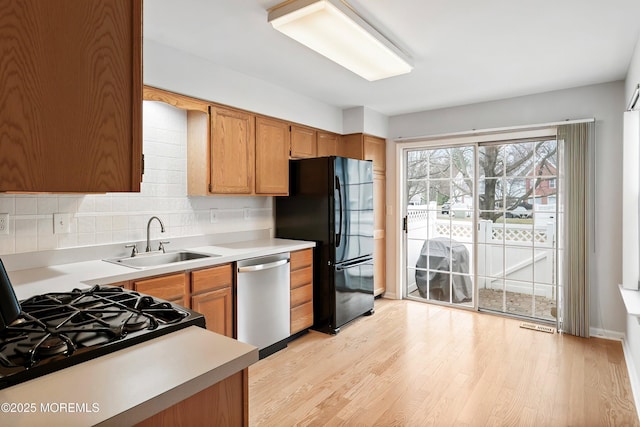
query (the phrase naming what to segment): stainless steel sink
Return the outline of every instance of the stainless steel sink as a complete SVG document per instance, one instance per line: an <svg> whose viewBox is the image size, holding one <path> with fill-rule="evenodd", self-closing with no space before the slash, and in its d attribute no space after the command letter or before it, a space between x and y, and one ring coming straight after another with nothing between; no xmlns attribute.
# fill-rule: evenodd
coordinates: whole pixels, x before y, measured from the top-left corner
<svg viewBox="0 0 640 427"><path fill-rule="evenodd" d="M218 254L211 254L186 251L174 251L176 252L159 253L155 252L138 254L132 257L131 256L109 259L105 259L104 261L129 267L139 269L154 267L170 264L178 263L187 261L222 256Z"/></svg>

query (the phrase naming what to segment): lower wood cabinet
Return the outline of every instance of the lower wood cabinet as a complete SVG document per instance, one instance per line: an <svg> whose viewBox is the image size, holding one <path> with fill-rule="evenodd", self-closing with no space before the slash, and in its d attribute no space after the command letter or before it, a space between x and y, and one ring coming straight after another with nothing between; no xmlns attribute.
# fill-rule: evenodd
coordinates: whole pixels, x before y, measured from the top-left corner
<svg viewBox="0 0 640 427"><path fill-rule="evenodd" d="M306 249L304 250L292 252L290 260L291 265L290 292L290 334L292 335L311 327L313 324L313 249Z"/></svg>
<svg viewBox="0 0 640 427"><path fill-rule="evenodd" d="M220 334L230 337L234 337L233 318L233 272L230 264L191 272L191 308L205 316L207 329Z"/></svg>
<svg viewBox="0 0 640 427"><path fill-rule="evenodd" d="M233 291L233 272L231 263L204 269L136 280L132 282L132 289L138 292L154 296L191 309L204 315L207 329L225 336L234 338Z"/></svg>
<svg viewBox="0 0 640 427"><path fill-rule="evenodd" d="M139 427L162 427L185 426L248 426L248 368L237 373L166 409L135 425Z"/></svg>
<svg viewBox="0 0 640 427"><path fill-rule="evenodd" d="M133 282L133 288L135 291L157 297L177 304L185 307L189 307L187 297L189 288L188 275L184 273L173 274L146 279L137 280Z"/></svg>

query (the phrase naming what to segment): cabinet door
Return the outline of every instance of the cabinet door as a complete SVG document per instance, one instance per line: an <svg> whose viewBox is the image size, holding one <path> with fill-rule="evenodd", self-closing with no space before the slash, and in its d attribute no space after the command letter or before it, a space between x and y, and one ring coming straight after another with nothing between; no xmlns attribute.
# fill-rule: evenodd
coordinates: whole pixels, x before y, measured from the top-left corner
<svg viewBox="0 0 640 427"><path fill-rule="evenodd" d="M205 315L206 325L207 329L220 334L233 338L233 300L232 289L231 286L191 297L191 308L195 311Z"/></svg>
<svg viewBox="0 0 640 427"><path fill-rule="evenodd" d="M0 17L0 89L2 100L0 104L0 149L3 164L0 170L0 191L43 192L94 192L139 191L142 171L142 75L141 71L142 15L142 0L8 0L3 2Z"/></svg>
<svg viewBox="0 0 640 427"><path fill-rule="evenodd" d="M316 145L316 130L304 127L292 125L290 133L290 157L295 158L309 158L316 157L317 150Z"/></svg>
<svg viewBox="0 0 640 427"><path fill-rule="evenodd" d="M317 132L317 156L320 157L329 156L333 156L338 155L338 135L330 133L324 132Z"/></svg>
<svg viewBox="0 0 640 427"><path fill-rule="evenodd" d="M251 114L231 109L211 107L211 158L210 165L211 193L234 194L252 194L254 189L254 176L255 164L254 160L255 134L255 118Z"/></svg>
<svg viewBox="0 0 640 427"><path fill-rule="evenodd" d="M342 135L339 142L340 144L340 155L344 157L362 160L364 159L363 146L363 134L360 133L356 134Z"/></svg>
<svg viewBox="0 0 640 427"><path fill-rule="evenodd" d="M289 168L288 164L289 156L289 124L278 120L256 117L256 141L255 145L256 155L256 177L255 190L256 194L273 195L287 195L289 186Z"/></svg>
<svg viewBox="0 0 640 427"><path fill-rule="evenodd" d="M386 143L384 139L366 135L364 135L364 160L373 160L373 172L384 173L386 169Z"/></svg>
<svg viewBox="0 0 640 427"><path fill-rule="evenodd" d="M207 329L233 338L233 273L231 264L217 266L191 272L191 308L205 316Z"/></svg>
<svg viewBox="0 0 640 427"><path fill-rule="evenodd" d="M386 248L385 244L386 240L385 236L386 224L386 180L384 175L379 173L373 173L374 189L374 295L380 295L386 291Z"/></svg>
<svg viewBox="0 0 640 427"><path fill-rule="evenodd" d="M188 308L187 294L188 290L188 276L184 273L163 276L147 279L138 280L133 282L133 289L138 292L176 303Z"/></svg>

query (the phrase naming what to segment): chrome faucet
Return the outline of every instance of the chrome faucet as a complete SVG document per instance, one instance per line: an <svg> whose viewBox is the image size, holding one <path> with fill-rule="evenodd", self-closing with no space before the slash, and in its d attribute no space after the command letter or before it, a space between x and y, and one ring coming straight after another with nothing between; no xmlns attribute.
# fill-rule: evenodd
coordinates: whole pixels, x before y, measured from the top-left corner
<svg viewBox="0 0 640 427"><path fill-rule="evenodd" d="M150 226L153 220L156 219L160 224L161 228L161 232L164 233L165 232L165 228L163 223L160 218L156 217L158 216L154 216L149 219L147 226L146 252L151 252L150 241Z"/></svg>

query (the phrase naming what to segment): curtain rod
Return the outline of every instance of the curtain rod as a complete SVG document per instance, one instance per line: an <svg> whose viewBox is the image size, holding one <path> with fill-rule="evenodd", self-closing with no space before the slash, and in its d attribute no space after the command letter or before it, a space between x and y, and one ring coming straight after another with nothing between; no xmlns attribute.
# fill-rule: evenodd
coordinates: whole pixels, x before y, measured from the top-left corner
<svg viewBox="0 0 640 427"><path fill-rule="evenodd" d="M468 131L464 131L451 133L436 134L410 137L399 137L393 138L393 141L398 142L410 142L443 138L481 135L495 133L503 133L511 131L532 130L549 127L571 124L595 122L595 118L588 118L586 119L578 119L572 120L568 119L564 121L553 122L529 125L523 125L495 128L479 129L473 129Z"/></svg>
<svg viewBox="0 0 640 427"><path fill-rule="evenodd" d="M633 93L627 109L627 111L632 111L636 105L639 97L640 97L640 85L639 83L636 87L635 91Z"/></svg>

